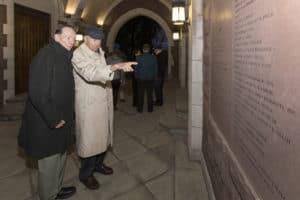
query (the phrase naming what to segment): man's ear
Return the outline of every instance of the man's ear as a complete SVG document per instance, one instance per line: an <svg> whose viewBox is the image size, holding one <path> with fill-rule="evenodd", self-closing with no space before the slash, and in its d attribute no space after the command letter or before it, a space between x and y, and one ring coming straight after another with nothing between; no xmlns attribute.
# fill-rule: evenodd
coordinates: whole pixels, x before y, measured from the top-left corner
<svg viewBox="0 0 300 200"><path fill-rule="evenodd" d="M61 41L60 40L60 35L59 34L55 34L54 36L54 40L57 42Z"/></svg>
<svg viewBox="0 0 300 200"><path fill-rule="evenodd" d="M85 35L83 38L84 41L87 41L89 36Z"/></svg>

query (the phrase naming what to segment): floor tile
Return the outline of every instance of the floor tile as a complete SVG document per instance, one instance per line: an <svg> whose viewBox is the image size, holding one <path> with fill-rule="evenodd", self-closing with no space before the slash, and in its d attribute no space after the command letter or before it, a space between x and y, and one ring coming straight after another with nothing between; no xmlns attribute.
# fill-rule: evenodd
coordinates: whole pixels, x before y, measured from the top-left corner
<svg viewBox="0 0 300 200"><path fill-rule="evenodd" d="M23 171L23 172L11 177L3 179L0 180L0 189L1 199L6 200L20 200L24 199L29 198L32 196L31 186L28 173L28 170Z"/></svg>
<svg viewBox="0 0 300 200"><path fill-rule="evenodd" d="M99 182L100 184L100 189L92 192L95 199L108 200L112 199L112 198L120 195L138 186L139 184L138 180L131 174L123 163L119 163L116 165L112 166L114 170L114 174L112 175L107 176L96 173L95 176Z"/></svg>
<svg viewBox="0 0 300 200"><path fill-rule="evenodd" d="M153 196L144 186L141 186L133 190L127 192L127 193L121 195L121 196L111 199L114 200L156 200Z"/></svg>
<svg viewBox="0 0 300 200"><path fill-rule="evenodd" d="M121 142L114 146L113 150L112 150L114 154L120 160L126 160L131 157L133 157L146 151L146 149L140 144L134 140L130 138L127 139Z"/></svg>
<svg viewBox="0 0 300 200"><path fill-rule="evenodd" d="M174 200L174 171L172 170L146 183L146 186L151 192L155 197L155 199L160 200Z"/></svg>
<svg viewBox="0 0 300 200"><path fill-rule="evenodd" d="M196 161L193 161L189 160L188 150L187 145L180 141L177 141L175 147L175 164L176 168L181 168L190 169L201 170L202 168L200 162Z"/></svg>
<svg viewBox="0 0 300 200"><path fill-rule="evenodd" d="M175 174L175 200L209 200L204 181L204 177L202 175L202 171L197 170L185 169L176 169Z"/></svg>
<svg viewBox="0 0 300 200"><path fill-rule="evenodd" d="M145 182L160 175L161 175L166 172L169 168L167 163L161 160L151 152L146 152L142 154L140 154L132 158L125 161L126 164L131 173L138 177L142 182Z"/></svg>

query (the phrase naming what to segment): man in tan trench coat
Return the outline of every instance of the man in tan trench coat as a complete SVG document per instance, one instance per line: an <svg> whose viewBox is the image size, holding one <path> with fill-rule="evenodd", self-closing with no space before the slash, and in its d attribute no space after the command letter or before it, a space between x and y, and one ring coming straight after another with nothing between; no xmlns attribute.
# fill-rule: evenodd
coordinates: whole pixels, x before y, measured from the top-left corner
<svg viewBox="0 0 300 200"><path fill-rule="evenodd" d="M84 43L79 46L74 52L72 60L74 68L75 90L75 105L76 127L76 141L78 154L81 159L81 166L79 174L80 181L89 189L99 189L99 184L93 175L94 172L97 172L108 175L113 173L113 169L105 165L103 162L108 145L112 145L113 123L113 108L112 91L110 82L113 78L115 71L119 69L126 71L132 71L131 65L137 63L133 62L118 63L113 65L107 65L104 57L104 53L101 48L101 40L105 37L102 29L95 27L87 27L84 32Z"/></svg>

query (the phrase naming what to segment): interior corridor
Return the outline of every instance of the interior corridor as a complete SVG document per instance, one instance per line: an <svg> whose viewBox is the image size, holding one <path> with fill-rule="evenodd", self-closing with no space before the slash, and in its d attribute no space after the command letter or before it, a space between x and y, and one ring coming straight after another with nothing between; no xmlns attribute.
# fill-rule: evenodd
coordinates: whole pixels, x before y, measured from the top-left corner
<svg viewBox="0 0 300 200"><path fill-rule="evenodd" d="M94 175L100 183L100 189L95 191L89 190L79 182L78 175L80 164L75 152L71 149L68 158L64 181L64 185L75 185L77 188L77 192L70 200L106 200L207 200L209 199L203 175L203 167L200 162L190 161L188 157L187 138L187 122L186 118L187 112L186 91L182 89L178 89L178 81L168 81L165 90L165 104L161 107L155 107L153 113L144 112L143 114L138 114L132 104L130 93L131 89L127 86L126 95L126 102L119 102L115 115L114 145L105 160L106 164L111 165L115 171L112 176L107 176L96 174ZM0 111L0 127L1 131L0 146L0 157L3 164L0 165L0 189L1 199L10 200L37 200L37 171L33 168L34 164L23 155L17 145L17 134L20 122L20 116L24 99L24 96L20 96L12 101Z"/></svg>
<svg viewBox="0 0 300 200"><path fill-rule="evenodd" d="M33 57L54 33L58 25L71 24L77 27L76 47L83 41L84 29L91 25L104 29L105 38L102 42L103 49L108 55L119 45L121 51L126 54L128 62L134 60L134 51L145 43L153 44L160 41L160 47L168 43L163 49L168 52L167 85L165 89L165 103L163 107L154 107L154 113L138 114L131 105L130 82L128 82L126 103L120 102L115 113L115 143L105 162L115 168L115 174L110 177L96 175L102 187L96 191L88 191L78 180L79 162L73 150L69 156L65 181L67 185L75 184L79 190L73 199L127 200L156 199L161 200L299 200L300 138L299 132L300 94L299 84L300 64L299 54L300 40L299 12L300 0L167 0L39 0L0 0L0 160L0 199L9 200L29 200L36 199L36 171L32 162L26 159L17 146L17 134L24 103L25 96L20 94L27 92L29 65ZM162 35L166 35L163 40L158 40Z"/></svg>

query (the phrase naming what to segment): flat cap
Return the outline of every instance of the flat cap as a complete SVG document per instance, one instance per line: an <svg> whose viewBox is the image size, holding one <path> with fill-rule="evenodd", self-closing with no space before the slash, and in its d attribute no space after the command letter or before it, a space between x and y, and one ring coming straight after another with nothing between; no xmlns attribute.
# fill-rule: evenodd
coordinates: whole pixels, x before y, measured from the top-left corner
<svg viewBox="0 0 300 200"><path fill-rule="evenodd" d="M84 35L87 35L95 39L104 39L104 35L105 36L102 28L100 28L95 26L91 26L84 29Z"/></svg>

